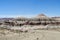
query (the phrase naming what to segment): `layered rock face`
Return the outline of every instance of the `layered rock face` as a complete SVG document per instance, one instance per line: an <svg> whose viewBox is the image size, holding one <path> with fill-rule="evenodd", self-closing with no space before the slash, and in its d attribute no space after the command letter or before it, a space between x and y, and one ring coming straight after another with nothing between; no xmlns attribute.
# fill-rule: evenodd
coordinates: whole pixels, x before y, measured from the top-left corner
<svg viewBox="0 0 60 40"><path fill-rule="evenodd" d="M13 26L17 26L30 25L47 25L51 24L52 25L60 25L60 17L48 17L43 14L39 14L38 16L30 18L21 17L15 18L0 18L0 25L6 25Z"/></svg>

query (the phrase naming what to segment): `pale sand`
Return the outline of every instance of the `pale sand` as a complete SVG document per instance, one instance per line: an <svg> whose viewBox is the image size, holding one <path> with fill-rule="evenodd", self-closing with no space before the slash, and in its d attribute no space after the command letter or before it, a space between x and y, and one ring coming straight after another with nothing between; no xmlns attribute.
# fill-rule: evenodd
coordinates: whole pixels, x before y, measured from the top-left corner
<svg viewBox="0 0 60 40"><path fill-rule="evenodd" d="M25 32L18 34L20 33L11 33L4 35L1 36L0 34L0 40L37 40L38 37L38 40L60 40L60 32L59 31L47 30L32 30L26 33L23 33Z"/></svg>

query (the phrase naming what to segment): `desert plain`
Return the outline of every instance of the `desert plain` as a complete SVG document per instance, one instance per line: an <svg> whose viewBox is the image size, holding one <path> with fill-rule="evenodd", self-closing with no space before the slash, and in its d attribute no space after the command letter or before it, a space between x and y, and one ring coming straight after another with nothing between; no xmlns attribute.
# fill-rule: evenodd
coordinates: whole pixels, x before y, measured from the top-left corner
<svg viewBox="0 0 60 40"><path fill-rule="evenodd" d="M13 32L6 30L0 30L0 40L60 40L60 32L57 30L30 30L27 32Z"/></svg>

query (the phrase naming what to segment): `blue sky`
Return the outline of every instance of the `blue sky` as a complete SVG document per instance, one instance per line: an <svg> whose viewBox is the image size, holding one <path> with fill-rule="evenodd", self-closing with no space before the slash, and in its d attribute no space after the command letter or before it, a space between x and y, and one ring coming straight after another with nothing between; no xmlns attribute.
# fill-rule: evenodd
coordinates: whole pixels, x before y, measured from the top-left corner
<svg viewBox="0 0 60 40"><path fill-rule="evenodd" d="M14 17L19 16L30 17L35 16L42 13L48 16L60 16L60 0L0 0L0 17Z"/></svg>

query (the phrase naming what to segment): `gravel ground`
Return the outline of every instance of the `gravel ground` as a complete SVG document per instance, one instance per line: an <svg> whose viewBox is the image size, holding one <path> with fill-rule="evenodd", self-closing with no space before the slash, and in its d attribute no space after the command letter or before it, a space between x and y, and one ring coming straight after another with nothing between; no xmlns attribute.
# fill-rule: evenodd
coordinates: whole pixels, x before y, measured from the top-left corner
<svg viewBox="0 0 60 40"><path fill-rule="evenodd" d="M49 30L31 30L29 31L25 33L26 32L19 33L15 33L7 31L8 32L4 31L6 33L4 35L0 33L0 40L60 40L60 32L59 31ZM1 31L0 30L0 32L1 32Z"/></svg>

